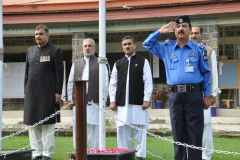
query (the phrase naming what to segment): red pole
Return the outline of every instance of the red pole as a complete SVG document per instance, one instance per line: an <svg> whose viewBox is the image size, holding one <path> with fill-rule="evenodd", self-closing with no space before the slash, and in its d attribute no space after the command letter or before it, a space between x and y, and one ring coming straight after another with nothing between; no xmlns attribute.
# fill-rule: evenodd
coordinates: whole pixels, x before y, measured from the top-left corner
<svg viewBox="0 0 240 160"><path fill-rule="evenodd" d="M76 82L75 83L75 94L76 112L75 116L76 118L76 156L75 160L87 160L87 143L86 138L87 134L86 130L86 123L87 125L86 118L86 81L78 81Z"/></svg>

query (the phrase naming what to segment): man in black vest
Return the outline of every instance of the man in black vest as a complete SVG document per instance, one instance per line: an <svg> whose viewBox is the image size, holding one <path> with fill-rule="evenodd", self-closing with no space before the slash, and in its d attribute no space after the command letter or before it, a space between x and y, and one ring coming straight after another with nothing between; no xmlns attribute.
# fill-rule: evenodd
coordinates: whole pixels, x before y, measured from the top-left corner
<svg viewBox="0 0 240 160"><path fill-rule="evenodd" d="M24 108L24 124L28 125L32 125L48 117L55 112L60 109L58 104L61 98L62 89L63 83L63 75L64 71L62 54L62 50L52 45L48 42L49 37L49 33L48 28L44 25L37 25L35 32L35 38L37 45L31 47L27 49L26 56L26 61L25 78L24 85L25 89ZM31 148L35 150L33 153L34 160L40 159L47 160L53 156L54 152L54 133L56 120L56 116L46 121L41 125L34 127L29 130L29 136Z"/></svg>
<svg viewBox="0 0 240 160"><path fill-rule="evenodd" d="M115 113L115 117L125 122L133 125L146 131L148 127L148 111L149 103L152 92L153 87L152 80L152 76L150 66L148 60L144 57L142 57L135 53L136 46L134 38L129 36L125 36L122 41L122 45L125 56L122 58L116 61L113 68L109 87L110 107ZM116 120L117 129L117 133L118 147L131 149L131 140L133 136L135 141L135 146L137 159L135 160L140 160L144 157L146 157L146 132L139 131L130 127L126 124Z"/></svg>
<svg viewBox="0 0 240 160"><path fill-rule="evenodd" d="M99 148L99 111L97 107L98 107L99 99L99 69L98 58L94 56L95 50L96 50L95 41L92 39L88 38L83 40L83 46L84 58L80 58L76 60L72 66L69 77L67 90L68 92L68 100L73 100L75 103L74 85L71 81L78 81L79 79L84 80L90 80L87 84L87 91L88 97L87 95L88 100L87 109L87 143L90 148ZM75 107L73 107L73 118L72 122L73 128L73 142L74 148L76 148L75 139ZM106 95L105 96L107 100L108 92L108 71L106 66L105 69L105 90Z"/></svg>

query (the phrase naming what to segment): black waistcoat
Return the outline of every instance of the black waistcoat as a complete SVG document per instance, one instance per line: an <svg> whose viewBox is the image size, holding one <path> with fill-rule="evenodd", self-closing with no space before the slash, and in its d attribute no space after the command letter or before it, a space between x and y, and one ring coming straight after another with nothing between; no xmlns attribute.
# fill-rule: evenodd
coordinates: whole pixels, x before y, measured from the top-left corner
<svg viewBox="0 0 240 160"><path fill-rule="evenodd" d="M91 56L89 60L89 74L88 91L87 97L88 101L94 100L92 101L95 103L99 103L99 69L98 58L94 56ZM83 69L85 66L85 62L84 58L80 58L75 62L74 67L75 71L74 72L74 81L76 81L79 79L77 78L82 78L82 75ZM74 85L73 96L73 100L75 103L75 87Z"/></svg>
<svg viewBox="0 0 240 160"><path fill-rule="evenodd" d="M144 96L144 89L143 74L143 70L145 59L145 58L136 54L131 58L130 62L129 79L129 104L140 105L142 105ZM126 84L128 68L128 62L127 57L124 57L116 61L116 67L118 71L117 78L118 78L117 85L116 100L117 106L124 106L125 104L126 88Z"/></svg>

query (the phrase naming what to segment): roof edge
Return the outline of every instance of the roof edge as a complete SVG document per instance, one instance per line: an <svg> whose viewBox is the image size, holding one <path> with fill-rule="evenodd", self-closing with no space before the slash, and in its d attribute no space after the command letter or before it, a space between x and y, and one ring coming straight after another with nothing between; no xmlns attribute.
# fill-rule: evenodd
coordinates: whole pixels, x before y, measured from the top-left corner
<svg viewBox="0 0 240 160"><path fill-rule="evenodd" d="M11 14L44 14L63 13L88 12L98 11L99 7L99 2L93 1L95 2L87 2L69 3L65 3L43 4L37 4L21 5L17 5L3 6L3 13L4 15ZM165 1L147 0L149 1L141 0L117 0L115 1L108 1L106 2L106 6L107 10L117 10L124 9L126 10L142 8L154 8L158 7L162 8L167 7L187 6L196 5L211 4L215 4L228 3L237 2L237 0L228 0L226 3L226 0L195 0L197 1L189 0L182 0L180 4L178 0L172 0L170 4Z"/></svg>

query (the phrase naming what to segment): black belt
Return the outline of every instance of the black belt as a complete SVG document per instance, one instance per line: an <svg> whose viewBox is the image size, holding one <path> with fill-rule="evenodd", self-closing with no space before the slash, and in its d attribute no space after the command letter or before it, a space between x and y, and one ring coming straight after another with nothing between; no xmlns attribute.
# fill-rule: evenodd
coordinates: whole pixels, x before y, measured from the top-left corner
<svg viewBox="0 0 240 160"><path fill-rule="evenodd" d="M201 88L202 84L198 83L200 84L193 84L179 85L170 85L170 91L173 92L189 92L193 90L201 90L202 86Z"/></svg>

